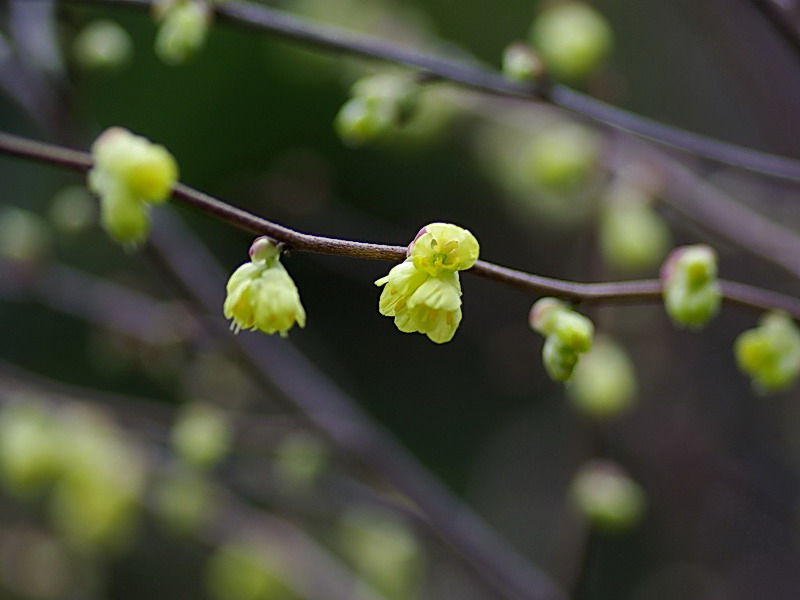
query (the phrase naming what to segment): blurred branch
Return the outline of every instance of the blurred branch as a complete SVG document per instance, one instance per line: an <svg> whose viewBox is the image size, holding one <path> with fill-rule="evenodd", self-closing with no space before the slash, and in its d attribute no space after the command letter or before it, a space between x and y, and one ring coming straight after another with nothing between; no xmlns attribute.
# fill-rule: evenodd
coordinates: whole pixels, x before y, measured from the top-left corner
<svg viewBox="0 0 800 600"><path fill-rule="evenodd" d="M781 156L746 148L657 122L613 106L559 84L519 83L510 81L498 72L475 64L422 52L376 38L317 23L259 4L231 0L214 5L215 14L222 20L326 50L388 61L420 69L446 80L488 93L550 103L608 127L619 130L719 163L780 178L800 181L800 160ZM94 0L94 3L103 3L147 9L151 4L151 0Z"/></svg>
<svg viewBox="0 0 800 600"><path fill-rule="evenodd" d="M404 261L407 248L324 237L298 232L243 210L178 182L173 191L174 198L222 221L251 232L268 236L284 244L291 250L378 260ZM562 280L540 276L479 260L469 272L536 294L556 296L570 301L586 303L635 302L662 302L661 281L649 280L597 283L585 283ZM85 172L92 167L92 159L90 154L0 132L0 153ZM800 299L733 281L721 281L722 292L726 302L757 310L783 310L800 320Z"/></svg>
<svg viewBox="0 0 800 600"><path fill-rule="evenodd" d="M796 52L800 53L800 4L795 0L750 0L776 28L785 40L793 47Z"/></svg>
<svg viewBox="0 0 800 600"><path fill-rule="evenodd" d="M795 231L775 222L747 206L716 186L704 180L682 164L664 153L645 148L639 144L628 148L623 147L620 155L611 160L610 168L623 166L632 162L643 161L652 165L659 177L657 198L708 230L714 232L750 252L780 267L795 277L800 278L800 237Z"/></svg>

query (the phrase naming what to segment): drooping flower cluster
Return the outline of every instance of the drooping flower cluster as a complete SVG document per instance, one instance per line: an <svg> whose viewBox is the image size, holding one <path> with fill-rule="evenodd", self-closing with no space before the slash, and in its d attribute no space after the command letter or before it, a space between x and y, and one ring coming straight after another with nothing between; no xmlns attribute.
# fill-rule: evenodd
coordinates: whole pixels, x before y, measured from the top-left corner
<svg viewBox="0 0 800 600"><path fill-rule="evenodd" d="M721 291L717 278L717 264L716 253L710 246L699 244L676 248L668 257L661 269L665 307L670 317L676 325L692 329L700 329L718 313L721 302Z"/></svg>
<svg viewBox="0 0 800 600"><path fill-rule="evenodd" d="M260 237L255 240L249 251L251 261L240 266L231 276L227 285L227 295L224 305L224 314L227 319L232 319L231 327L236 333L240 330L259 330L268 334L279 333L283 338L296 323L301 327L305 327L306 315L294 282L279 260L280 249L266 237Z"/></svg>
<svg viewBox="0 0 800 600"><path fill-rule="evenodd" d="M458 271L471 268L479 258L479 245L475 237L467 230L451 224L434 223L423 227L409 246L408 257L404 262L392 268L388 275L376 281L376 285L384 287L380 297L379 310L382 315L394 317L395 325L404 333L419 332L424 334L435 343L444 343L452 339L462 319L461 302L461 289Z"/></svg>
<svg viewBox="0 0 800 600"><path fill-rule="evenodd" d="M122 243L139 243L146 237L150 226L149 205L166 202L178 177L178 169L175 159L164 147L156 144L121 127L112 127L103 132L94 143L91 150L95 165L88 175L88 188L100 197L102 225L113 239Z"/></svg>
<svg viewBox="0 0 800 600"><path fill-rule="evenodd" d="M543 363L550 377L556 381L568 381L571 377L580 355L591 350L594 333L594 326L590 319L574 311L565 303L557 299L548 297L538 300L531 308L529 322L531 328L545 336L546 340L543 349Z"/></svg>

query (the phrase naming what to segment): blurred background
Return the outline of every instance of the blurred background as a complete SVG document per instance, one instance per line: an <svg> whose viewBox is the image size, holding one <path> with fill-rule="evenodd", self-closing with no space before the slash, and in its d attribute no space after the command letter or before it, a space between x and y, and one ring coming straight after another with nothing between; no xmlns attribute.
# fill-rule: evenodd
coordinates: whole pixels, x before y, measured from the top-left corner
<svg viewBox="0 0 800 600"><path fill-rule="evenodd" d="M701 333L674 327L660 305L579 306L594 321L599 338L568 386L552 382L541 364L542 338L527 325L533 295L463 273L464 320L453 341L440 347L421 335L403 334L377 312L378 280L392 264L294 252L282 260L299 287L309 322L283 340L249 332L230 335L221 310L226 277L246 259L252 236L178 204L155 211L152 243L134 252L107 239L82 176L44 165L3 157L0 164L0 597L18 599L239 598L468 598L795 599L799 591L800 406L796 387L761 395L735 365L733 340L758 322L759 314L727 305ZM481 242L481 258L532 273L577 281L651 278L673 246L703 242L717 249L721 276L798 296L797 184L713 165L599 129L542 104L490 97L441 82L420 83L415 113L406 122L367 138L339 115L359 78L385 73L413 85L413 75L392 65L316 52L222 20L211 23L205 41L187 56L156 49L164 25L146 11L109 2L4 1L0 6L0 130L86 150L103 129L118 124L167 147L179 161L180 181L300 232L405 246L425 223L444 220L469 228ZM774 153L800 158L798 52L754 1L600 1L591 4L612 34L586 72L554 76L600 99L675 126ZM521 1L284 0L267 5L435 53L500 68L504 49L515 40L528 40L534 19L564 4ZM462 536L484 521L498 536L471 554L451 531L457 513L431 514L426 471L443 485L444 506L469 506ZM493 551L496 540L542 570L563 595L543 587L517 588L479 568L481 552L525 581L532 572ZM780 244L765 219L781 226Z"/></svg>

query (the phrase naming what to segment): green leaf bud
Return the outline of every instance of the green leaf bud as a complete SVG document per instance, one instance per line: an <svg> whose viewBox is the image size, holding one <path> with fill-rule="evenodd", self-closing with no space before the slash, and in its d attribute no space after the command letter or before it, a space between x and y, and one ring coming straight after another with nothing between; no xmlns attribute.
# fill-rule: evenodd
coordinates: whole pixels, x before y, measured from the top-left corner
<svg viewBox="0 0 800 600"><path fill-rule="evenodd" d="M54 434L56 425L46 404L27 397L19 397L16 401L4 406L0 411L0 478L8 491L19 496L28 496L37 492L54 480L60 470L59 452Z"/></svg>
<svg viewBox="0 0 800 600"><path fill-rule="evenodd" d="M599 224L599 239L600 249L606 262L619 271L629 272L646 270L655 266L663 260L670 245L671 235L668 227L662 218L650 205L650 199L642 192L625 184L618 184L613 186L606 198Z"/></svg>
<svg viewBox="0 0 800 600"><path fill-rule="evenodd" d="M113 20L107 19L98 19L85 26L78 34L73 43L73 56L78 65L84 69L111 70L119 69L130 62L133 52L133 43L130 36L126 30Z"/></svg>
<svg viewBox="0 0 800 600"><path fill-rule="evenodd" d="M721 303L721 292L717 278L716 252L709 246L701 244L699 245L679 247L670 254L661 269L665 307L670 317L677 325L693 329L701 328L718 313Z"/></svg>
<svg viewBox="0 0 800 600"><path fill-rule="evenodd" d="M37 214L26 210L9 207L4 207L0 212L0 258L21 263L27 263L31 264L39 262L50 252L50 233L44 220Z"/></svg>
<svg viewBox="0 0 800 600"><path fill-rule="evenodd" d="M627 411L634 405L637 386L634 367L630 358L623 348L608 337L598 336L590 352L583 356L574 371L572 379L567 388L569 398L580 412L591 418L603 419L615 417Z"/></svg>
<svg viewBox="0 0 800 600"><path fill-rule="evenodd" d="M523 42L518 42L508 45L504 51L502 59L502 70L505 76L514 81L537 81L542 79L546 72L544 64L540 56L535 52L531 46Z"/></svg>
<svg viewBox="0 0 800 600"><path fill-rule="evenodd" d="M522 151L523 155L521 161L527 171L531 183L543 190L562 193L573 192L587 182L597 163L598 142L594 134L585 127L574 123L561 123L550 127L534 137Z"/></svg>
<svg viewBox="0 0 800 600"><path fill-rule="evenodd" d="M204 44L207 36L210 22L211 14L205 3L192 0L186 0L174 4L166 10L157 34L155 44L156 53L162 61L170 65L182 64L197 54Z"/></svg>
<svg viewBox="0 0 800 600"><path fill-rule="evenodd" d="M547 66L557 78L572 81L579 81L585 78L601 65L611 50L613 39L612 31L604 17L590 5L584 2L568 0L561 2L556 2L546 6L535 20L531 28L530 37L533 44L540 52Z"/></svg>
<svg viewBox="0 0 800 600"><path fill-rule="evenodd" d="M800 373L800 330L790 316L782 312L774 311L764 315L761 319L758 327L744 332L736 339L734 347L737 363L740 369L751 377L754 389L759 393L764 394L785 389L794 383Z"/></svg>
<svg viewBox="0 0 800 600"><path fill-rule="evenodd" d="M217 600L292 600L298 597L280 576L287 571L274 549L262 543L246 539L240 539L227 543L219 548L210 559L206 568L206 583L211 596Z"/></svg>
<svg viewBox="0 0 800 600"><path fill-rule="evenodd" d="M229 450L231 442L231 427L228 417L224 411L211 404L197 402L184 406L180 412L172 430L171 439L176 452L187 464L202 468L208 468L218 463Z"/></svg>
<svg viewBox="0 0 800 600"><path fill-rule="evenodd" d="M638 522L644 513L646 502L642 489L615 463L605 460L595 460L584 465L576 475L570 486L570 497L574 507L598 529L609 532L621 532L629 529Z"/></svg>

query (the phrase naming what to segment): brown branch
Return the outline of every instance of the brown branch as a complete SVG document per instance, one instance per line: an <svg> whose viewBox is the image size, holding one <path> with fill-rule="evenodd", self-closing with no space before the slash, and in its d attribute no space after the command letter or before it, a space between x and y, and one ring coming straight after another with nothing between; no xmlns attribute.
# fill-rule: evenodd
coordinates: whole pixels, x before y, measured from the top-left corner
<svg viewBox="0 0 800 600"><path fill-rule="evenodd" d="M173 190L173 198L239 228L261 235L266 235L296 251L380 260L401 261L407 256L405 247L338 239L299 232L250 213L183 184L178 183ZM479 260L469 272L538 295L551 295L578 303L658 303L662 301L661 284L660 280L651 280L593 283L575 282L540 276ZM0 131L0 153L84 172L92 167L92 159L90 154L5 133ZM761 311L778 309L784 310L800 321L800 299L740 283L729 281L720 281L725 302Z"/></svg>

